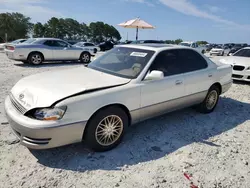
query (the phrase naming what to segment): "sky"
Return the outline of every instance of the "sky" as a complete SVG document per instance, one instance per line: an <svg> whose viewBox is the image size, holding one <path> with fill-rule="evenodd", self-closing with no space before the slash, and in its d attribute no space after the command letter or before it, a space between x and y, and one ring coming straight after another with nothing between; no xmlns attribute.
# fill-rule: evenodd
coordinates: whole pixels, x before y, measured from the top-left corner
<svg viewBox="0 0 250 188"><path fill-rule="evenodd" d="M0 13L5 12L20 12L32 18L32 22L40 22L44 23L52 17L68 18L69 17L88 24L91 22L100 21L110 24L116 27L122 36L122 40L135 40L135 29L126 29L118 26L119 23L139 17L155 27L153 30L139 30L139 39L173 40L180 38L186 41L193 41L204 40L213 43L227 43L231 42L238 43L250 43L250 0L0 0Z"/></svg>

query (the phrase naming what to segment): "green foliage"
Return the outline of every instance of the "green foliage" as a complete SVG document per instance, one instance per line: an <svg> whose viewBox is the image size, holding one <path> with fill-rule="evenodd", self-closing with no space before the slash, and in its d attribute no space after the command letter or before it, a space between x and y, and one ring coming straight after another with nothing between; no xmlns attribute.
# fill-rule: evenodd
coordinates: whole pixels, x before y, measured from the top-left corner
<svg viewBox="0 0 250 188"><path fill-rule="evenodd" d="M30 23L30 18L23 15L19 13L0 13L0 37L4 39L7 32L8 36L8 41L17 39L22 38L26 38L29 33L33 33L33 37L51 37L64 39L69 40L90 40L94 42L102 42L106 40L112 40L117 41L121 39L120 33L117 30L117 29L110 25L102 22L93 22L88 26L84 23L79 23L78 21L71 18L60 19L53 17L44 24L38 22L34 24Z"/></svg>
<svg viewBox="0 0 250 188"><path fill-rule="evenodd" d="M60 19L53 17L48 21L48 22L43 25L39 22L34 25L33 32L35 37L51 37L64 39L69 40L88 40L88 39L94 42L100 43L100 42L111 39L117 41L121 39L120 33L112 26L104 23L102 22L93 22L88 26L84 23L80 23L77 21L73 19L69 18L64 19Z"/></svg>
<svg viewBox="0 0 250 188"><path fill-rule="evenodd" d="M1 13L0 16L0 36L1 38L5 38L5 33L9 34L7 39L8 41L20 38L26 38L28 33L30 32L33 26L34 25L30 22L30 18L23 15L24 14L18 13Z"/></svg>
<svg viewBox="0 0 250 188"><path fill-rule="evenodd" d="M166 40L165 43L168 44L178 44L184 41L181 39L177 39L175 40Z"/></svg>
<svg viewBox="0 0 250 188"><path fill-rule="evenodd" d="M200 45L205 45L209 43L206 41L197 41L197 44Z"/></svg>

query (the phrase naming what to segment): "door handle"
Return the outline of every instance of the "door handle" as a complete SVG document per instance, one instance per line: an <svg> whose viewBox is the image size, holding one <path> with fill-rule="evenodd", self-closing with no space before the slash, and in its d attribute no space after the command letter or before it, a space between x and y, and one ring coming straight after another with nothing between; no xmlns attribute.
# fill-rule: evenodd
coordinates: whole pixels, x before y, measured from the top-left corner
<svg viewBox="0 0 250 188"><path fill-rule="evenodd" d="M174 83L177 85L181 85L182 83L182 81L180 80L178 80Z"/></svg>
<svg viewBox="0 0 250 188"><path fill-rule="evenodd" d="M212 77L213 76L211 72L210 74L209 72L208 77Z"/></svg>

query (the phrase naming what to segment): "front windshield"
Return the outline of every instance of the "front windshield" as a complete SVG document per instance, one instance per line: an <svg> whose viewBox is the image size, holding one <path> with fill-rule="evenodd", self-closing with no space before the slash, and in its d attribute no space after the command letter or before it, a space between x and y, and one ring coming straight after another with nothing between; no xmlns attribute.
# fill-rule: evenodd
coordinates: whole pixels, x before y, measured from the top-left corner
<svg viewBox="0 0 250 188"><path fill-rule="evenodd" d="M180 45L190 47L190 43L186 43L182 42L181 44L180 42Z"/></svg>
<svg viewBox="0 0 250 188"><path fill-rule="evenodd" d="M221 46L217 46L214 48L221 49L223 48Z"/></svg>
<svg viewBox="0 0 250 188"><path fill-rule="evenodd" d="M234 56L246 57L250 57L250 49L243 49L241 50L240 50L233 55Z"/></svg>
<svg viewBox="0 0 250 188"><path fill-rule="evenodd" d="M26 44L24 43L29 44L30 44L36 41L36 39L32 38L29 39L22 43Z"/></svg>
<svg viewBox="0 0 250 188"><path fill-rule="evenodd" d="M92 62L87 66L92 69L93 69L110 74L126 78L133 79L137 77L141 72L147 64L155 52L150 50L139 49L135 48L120 47L116 47L111 50L98 58Z"/></svg>

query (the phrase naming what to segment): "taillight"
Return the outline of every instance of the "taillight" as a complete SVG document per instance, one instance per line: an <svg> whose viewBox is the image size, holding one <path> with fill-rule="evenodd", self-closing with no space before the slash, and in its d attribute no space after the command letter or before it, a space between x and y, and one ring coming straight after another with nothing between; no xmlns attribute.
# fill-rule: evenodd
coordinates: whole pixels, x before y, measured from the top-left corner
<svg viewBox="0 0 250 188"><path fill-rule="evenodd" d="M15 50L15 47L13 46L6 46L6 49L11 50Z"/></svg>

